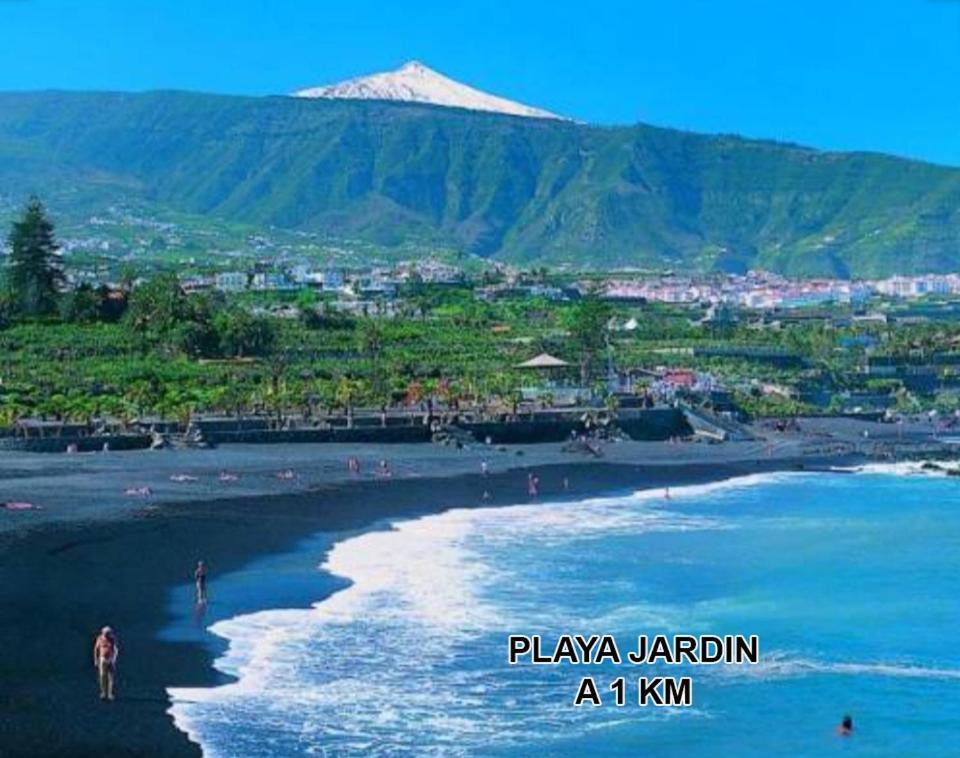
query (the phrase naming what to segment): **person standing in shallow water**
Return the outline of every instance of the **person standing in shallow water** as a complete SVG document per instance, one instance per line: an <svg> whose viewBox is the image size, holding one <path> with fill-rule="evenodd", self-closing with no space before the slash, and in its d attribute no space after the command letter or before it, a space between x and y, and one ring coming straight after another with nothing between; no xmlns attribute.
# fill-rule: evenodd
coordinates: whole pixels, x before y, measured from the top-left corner
<svg viewBox="0 0 960 758"><path fill-rule="evenodd" d="M116 666L119 651L119 647L113 631L109 626L104 626L94 642L93 652L93 660L97 673L101 700L115 700L115 688Z"/></svg>
<svg viewBox="0 0 960 758"><path fill-rule="evenodd" d="M207 574L204 562L201 559L197 564L194 575L196 590L196 603L201 604L206 603L207 597L206 584Z"/></svg>

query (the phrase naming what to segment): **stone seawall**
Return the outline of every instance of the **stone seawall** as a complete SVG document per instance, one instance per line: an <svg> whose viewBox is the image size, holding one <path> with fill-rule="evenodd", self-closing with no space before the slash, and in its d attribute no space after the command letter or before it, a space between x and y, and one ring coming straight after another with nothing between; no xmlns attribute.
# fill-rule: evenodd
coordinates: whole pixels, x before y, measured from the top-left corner
<svg viewBox="0 0 960 758"><path fill-rule="evenodd" d="M251 429L235 431L213 431L204 433L204 439L213 444L239 443L250 444L293 443L352 443L357 444L372 443L385 444L430 442L431 436L429 428L421 424L404 426L337 428L316 429L264 430Z"/></svg>
<svg viewBox="0 0 960 758"><path fill-rule="evenodd" d="M100 452L107 445L110 451L143 450L150 447L151 439L149 435L130 434L126 435L61 436L41 438L7 437L0 438L0 450L12 450L24 452L47 453L65 453L70 445L75 445L77 452Z"/></svg>
<svg viewBox="0 0 960 758"><path fill-rule="evenodd" d="M270 429L270 420L264 418L203 420L196 422L204 441L212 445L225 444L333 443L362 444L424 443L431 442L432 432L418 417L388 417L385 427L379 418L369 417L358 418L353 427L339 426L315 428ZM489 439L492 444L529 444L562 442L587 430L581 412L545 412L511 421L465 422L455 425L481 443ZM151 436L147 434L91 435L60 434L48 437L0 436L0 449L36 452L63 453L72 443L81 452L101 451L106 442L111 450L138 450L150 447ZM623 409L617 415L616 426L633 440L661 440L692 434L692 429L683 411L675 408Z"/></svg>
<svg viewBox="0 0 960 758"><path fill-rule="evenodd" d="M654 408L634 411L621 411L618 415L618 427L630 438L637 441L658 441L665 440L675 437L684 437L690 435L693 431L683 411L677 408Z"/></svg>
<svg viewBox="0 0 960 758"><path fill-rule="evenodd" d="M316 429L273 430L250 424L231 426L227 423L215 425L200 424L205 440L213 444L237 443L254 444L285 443L371 443L382 444L428 442L432 439L429 428L421 423L391 423L389 418L387 425L374 424ZM471 434L478 443L489 439L492 444L532 444L567 441L574 433L584 432L584 424L578 414L547 414L537 417L506 422L462 422L455 427ZM670 408L626 410L620 413L617 424L632 440L665 440L671 437L688 435L692 431L681 410Z"/></svg>

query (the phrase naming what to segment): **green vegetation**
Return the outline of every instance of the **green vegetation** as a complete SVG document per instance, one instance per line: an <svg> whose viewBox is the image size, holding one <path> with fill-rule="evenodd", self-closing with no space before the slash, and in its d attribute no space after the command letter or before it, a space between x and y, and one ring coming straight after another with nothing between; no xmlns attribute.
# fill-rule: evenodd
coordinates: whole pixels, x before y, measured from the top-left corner
<svg viewBox="0 0 960 758"><path fill-rule="evenodd" d="M206 294L187 295L181 288L175 274L161 274L132 291L124 319L125 324L140 337L145 348L174 355L201 358L238 358L269 355L274 345L275 329L272 321L265 317L252 315L248 310L236 304L227 304L223 296Z"/></svg>
<svg viewBox="0 0 960 758"><path fill-rule="evenodd" d="M428 396L514 408L523 388L553 397L553 378L593 392L595 400L614 402L607 379L634 374L633 392L641 394L672 369L694 369L729 390L737 407L751 415L788 415L859 408L956 411L960 406L960 324L953 303L929 299L910 306L878 303L889 319L857 323L843 306L820 312L791 311L774 317L720 309L710 320L699 307L655 304L615 307L591 291L577 301L554 302L534 297L488 301L478 299L472 282L451 286L413 282L403 289L389 319L382 300L363 318L337 312L313 292L246 292L232 296L210 291L187 294L174 273L157 273L140 285L110 289L82 284L65 293L47 286L61 277L52 225L34 200L13 227L9 282L26 282L26 293L14 289L0 312L0 424L35 415L80 420L102 415L129 419L151 413L184 421L194 413L305 413L417 403ZM516 365L541 352L552 353L576 367L557 376L522 370ZM529 275L532 281L561 284L544 269ZM283 304L287 318L268 315L270 306ZM715 402L705 393L693 402ZM929 321L915 323L919 311Z"/></svg>
<svg viewBox="0 0 960 758"><path fill-rule="evenodd" d="M587 386L590 379L596 373L595 368L597 359L604 349L609 348L609 335L608 324L613 315L613 308L594 292L590 292L583 299L577 308L573 309L569 318L569 329L572 340L580 356L581 384Z"/></svg>
<svg viewBox="0 0 960 758"><path fill-rule="evenodd" d="M8 241L10 250L6 273L6 280L10 301L15 311L23 315L36 316L47 315L56 309L58 288L63 283L63 274L58 260L52 224L46 216L46 212L38 199L32 198L19 221L14 222Z"/></svg>
<svg viewBox="0 0 960 758"><path fill-rule="evenodd" d="M235 302L193 294L176 301L184 320L159 329L136 317L162 287L145 285L132 294L127 312L118 323L103 320L68 322L21 320L0 331L0 423L35 414L79 420L105 413L126 419L149 413L182 420L192 412L298 412L380 406L418 400L433 394L449 399L512 403L520 387L542 385L544 377L515 369L516 364L544 350L583 367L583 347L568 325L591 320L581 304L518 302L466 305L463 291L434 292L422 313L392 320L323 315L309 321L257 317ZM816 409L805 393L824 391L835 399L854 392L890 397L898 408L956 408L956 391L940 388L930 392L908 388L910 377L878 379L864 374L865 348L841 348L845 336L868 334L877 338L882 353L908 360L926 339L941 345L960 336L960 324L929 328L845 327L823 330L803 324L775 332L759 332L738 324L720 341L707 326L691 325L686 309L646 306L615 314L619 319L632 314L642 324L634 333L611 332L601 354L619 368L695 367L733 388L738 406L755 415L791 415ZM698 355L697 350L722 345L748 348L781 347L786 340L796 346L805 361L788 367L742 357ZM606 371L606 361L593 359L587 385L595 387ZM767 386L781 387L790 397L766 390ZM839 401L820 410L840 410ZM566 378L578 382L578 369Z"/></svg>
<svg viewBox="0 0 960 758"><path fill-rule="evenodd" d="M796 146L724 136L707 136L645 126L611 128L380 102L313 101L291 98L251 98L168 92L135 94L42 92L0 94L0 162L5 190L17 196L41 190L60 216L83 220L123 198L210 225L243 224L248 229L306 230L365 251L422 248L469 253L522 263L542 262L608 270L621 265L736 271L754 267L795 275L872 276L953 270L960 241L960 170L879 155L826 153ZM203 228L188 239L146 245L152 257L173 259L205 254Z"/></svg>

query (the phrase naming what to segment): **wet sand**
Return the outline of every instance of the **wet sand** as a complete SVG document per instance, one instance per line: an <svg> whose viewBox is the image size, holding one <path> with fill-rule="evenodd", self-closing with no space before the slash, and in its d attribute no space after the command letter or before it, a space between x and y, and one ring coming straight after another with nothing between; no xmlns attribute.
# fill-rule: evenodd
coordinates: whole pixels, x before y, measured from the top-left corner
<svg viewBox="0 0 960 758"><path fill-rule="evenodd" d="M169 604L172 588L189 582L193 565L202 556L219 574L238 569L257 557L287 551L309 534L355 532L392 517L411 517L454 507L491 505L480 500L484 488L493 493L493 504L525 502L527 467L536 470L542 481L542 500L711 481L754 472L855 462L861 459L802 453L809 443L783 438L770 449L762 443L710 444L623 443L608 445L601 461L562 451L558 444L499 451L481 448L463 451L432 446L391 446L381 449L332 446L233 446L211 451L178 451L60 456L6 455L0 463L0 500L28 500L45 507L40 511L0 512L0 602L5 612L0 634L0 742L3 755L198 755L200 750L171 724L165 687L207 686L222 680L211 664L219 643L207 633L201 643L163 640L157 633L177 621ZM99 702L90 650L96 629L108 623L118 630L122 647L117 703ZM395 475L389 480L374 480L372 467L386 456ZM151 486L155 495L141 499L124 497L125 486ZM351 477L344 463L349 454L360 456L364 468L361 477ZM216 479L220 469L240 470L241 480L226 486ZM295 482L275 479L275 471L290 467L299 475ZM172 472L199 476L199 482L171 483ZM491 476L479 476L480 460L488 460ZM564 475L570 479L570 492L561 490Z"/></svg>

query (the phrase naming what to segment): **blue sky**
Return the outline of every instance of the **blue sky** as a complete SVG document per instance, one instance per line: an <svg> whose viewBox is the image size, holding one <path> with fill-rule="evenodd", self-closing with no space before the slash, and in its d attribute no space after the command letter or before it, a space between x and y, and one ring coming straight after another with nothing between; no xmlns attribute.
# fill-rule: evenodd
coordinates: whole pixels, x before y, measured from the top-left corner
<svg viewBox="0 0 960 758"><path fill-rule="evenodd" d="M871 149L960 165L960 2L953 0L637 0L633 2L447 1L299 0L0 0L0 89L181 89L250 94L279 93L391 68L414 58L473 86L588 121L606 124L644 122L708 132L727 132L793 141L831 149Z"/></svg>

